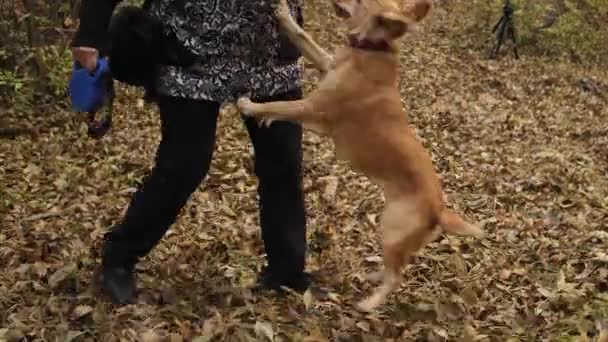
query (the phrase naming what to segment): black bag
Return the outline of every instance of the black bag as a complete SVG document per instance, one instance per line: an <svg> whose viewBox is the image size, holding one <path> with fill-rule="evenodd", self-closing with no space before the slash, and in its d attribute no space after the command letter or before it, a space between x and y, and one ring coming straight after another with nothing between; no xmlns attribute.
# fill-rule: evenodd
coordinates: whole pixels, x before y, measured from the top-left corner
<svg viewBox="0 0 608 342"><path fill-rule="evenodd" d="M174 36L168 36L164 34L162 25L148 14L146 10L149 0L142 7L124 6L118 9L112 18L109 27L110 46L108 55L111 73L115 80L131 85L144 87L148 91L153 91L160 65L191 66L196 60L195 55L179 44Z"/></svg>

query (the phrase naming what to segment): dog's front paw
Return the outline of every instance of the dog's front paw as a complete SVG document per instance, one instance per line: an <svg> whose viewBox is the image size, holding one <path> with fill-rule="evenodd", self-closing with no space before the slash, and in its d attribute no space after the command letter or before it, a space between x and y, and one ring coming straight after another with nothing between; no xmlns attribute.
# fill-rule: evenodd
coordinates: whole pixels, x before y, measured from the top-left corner
<svg viewBox="0 0 608 342"><path fill-rule="evenodd" d="M279 20L284 22L289 20L291 15L287 1L288 0L279 0L278 6L277 6L275 10L275 14L276 16Z"/></svg>
<svg viewBox="0 0 608 342"><path fill-rule="evenodd" d="M253 110L254 103L250 100L251 99L246 97L242 97L237 100L237 101L236 105L238 109L242 114L247 116L251 116L255 114Z"/></svg>
<svg viewBox="0 0 608 342"><path fill-rule="evenodd" d="M268 116L264 116L259 119L259 126L261 127L266 126L264 127L268 127L276 120L273 118Z"/></svg>

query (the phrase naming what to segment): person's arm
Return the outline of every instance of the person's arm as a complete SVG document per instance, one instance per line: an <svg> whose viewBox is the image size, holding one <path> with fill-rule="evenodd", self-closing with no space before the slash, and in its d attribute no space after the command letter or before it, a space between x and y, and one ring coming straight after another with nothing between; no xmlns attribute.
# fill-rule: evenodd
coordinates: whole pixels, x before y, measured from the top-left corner
<svg viewBox="0 0 608 342"><path fill-rule="evenodd" d="M89 70L94 70L96 66L98 56L100 51L104 54L108 47L108 33L108 26L115 8L121 0L82 0L79 16L80 22L79 27L73 38L72 43L73 59Z"/></svg>
<svg viewBox="0 0 608 342"><path fill-rule="evenodd" d="M107 41L107 29L114 10L117 5L121 0L82 0L82 2L79 14L80 24L72 42L72 47L90 47L99 50L106 48Z"/></svg>

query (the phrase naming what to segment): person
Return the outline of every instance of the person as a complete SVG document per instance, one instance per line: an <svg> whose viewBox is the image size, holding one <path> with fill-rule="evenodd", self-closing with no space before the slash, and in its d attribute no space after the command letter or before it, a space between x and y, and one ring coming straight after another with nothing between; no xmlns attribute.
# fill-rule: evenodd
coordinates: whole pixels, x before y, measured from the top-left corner
<svg viewBox="0 0 608 342"><path fill-rule="evenodd" d="M218 114L222 103L232 102L245 93L258 101L294 100L302 97L300 68L297 63L299 52L281 32L273 15L273 0L242 1L238 0L151 0L145 8L150 17L161 23L164 32L198 58L196 68L171 65L161 65L154 91L161 119L161 137L152 171L134 195L122 220L104 238L101 267L102 287L115 303L129 303L136 297L135 264L147 255L162 238L190 197L207 175L214 150ZM302 293L311 284L310 274L305 272L306 238L305 206L302 185L302 127L294 123L278 121L269 127L262 127L253 119L242 116L254 149L255 163L254 167L258 182L260 221L267 262L257 280L261 288L280 290L283 286ZM100 53L108 48L107 29L115 9L121 0L83 0L79 16L80 24L72 42L73 60L88 69L95 70ZM302 17L300 0L290 0L290 8L301 22Z"/></svg>

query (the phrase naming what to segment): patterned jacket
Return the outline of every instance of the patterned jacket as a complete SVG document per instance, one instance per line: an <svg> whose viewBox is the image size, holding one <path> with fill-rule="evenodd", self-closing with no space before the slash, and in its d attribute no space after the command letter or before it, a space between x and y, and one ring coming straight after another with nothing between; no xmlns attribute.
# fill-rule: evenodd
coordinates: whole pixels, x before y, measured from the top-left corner
<svg viewBox="0 0 608 342"><path fill-rule="evenodd" d="M300 54L280 31L277 23L273 16L273 5L278 0L150 0L148 11L150 15L160 21L167 33L176 37L179 43L197 56L199 61L195 67L183 68L172 66L162 67L157 86L157 94L221 102L232 101L244 93L250 93L252 97L264 97L282 93L299 87L301 74L297 61ZM80 25L72 45L94 47L103 50L106 46L106 31L113 10L121 0L83 0L80 15ZM300 0L288 0L292 13L302 23L302 17Z"/></svg>

